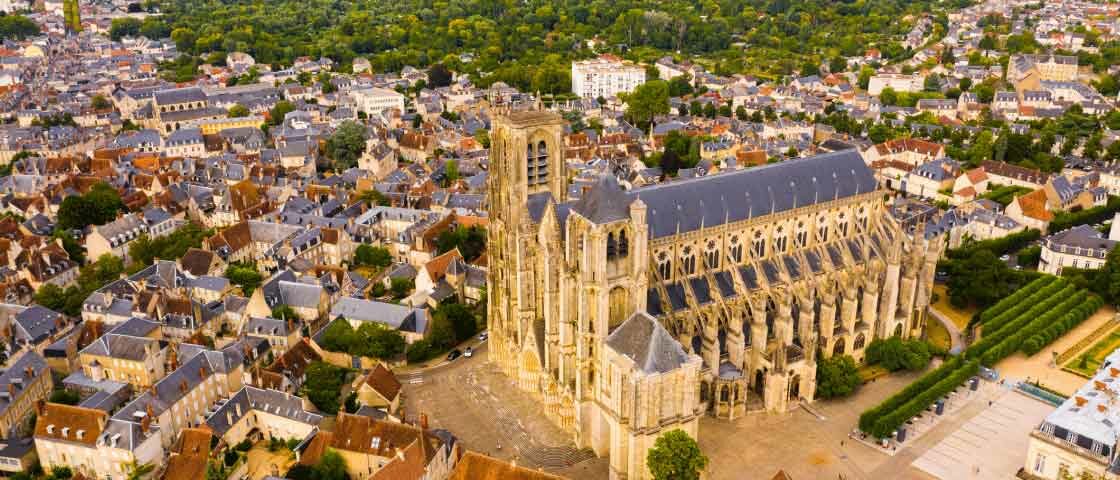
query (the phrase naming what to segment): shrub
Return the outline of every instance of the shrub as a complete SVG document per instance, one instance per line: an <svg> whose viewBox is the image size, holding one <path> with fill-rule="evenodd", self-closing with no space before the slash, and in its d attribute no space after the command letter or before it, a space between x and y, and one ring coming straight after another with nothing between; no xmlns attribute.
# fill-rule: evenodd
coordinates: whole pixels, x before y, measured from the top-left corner
<svg viewBox="0 0 1120 480"><path fill-rule="evenodd" d="M875 339L869 344L866 354L866 362L870 364L876 364L890 371L907 370L915 371L924 369L928 365L931 355L927 342L919 340L904 340L893 336L886 339Z"/></svg>
<svg viewBox="0 0 1120 480"><path fill-rule="evenodd" d="M834 356L817 362L817 377L816 397L823 399L837 398L849 395L859 386L861 382L855 360L849 355Z"/></svg>

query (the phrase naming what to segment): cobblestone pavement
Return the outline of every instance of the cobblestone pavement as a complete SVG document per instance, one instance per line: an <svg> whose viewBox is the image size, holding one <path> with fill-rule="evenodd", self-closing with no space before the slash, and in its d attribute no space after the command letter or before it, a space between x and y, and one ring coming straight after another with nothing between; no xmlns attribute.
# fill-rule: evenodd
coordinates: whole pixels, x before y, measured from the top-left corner
<svg viewBox="0 0 1120 480"><path fill-rule="evenodd" d="M1012 479L1025 462L1029 438L1029 434L1054 407L1016 392L1004 391L992 405L970 420L915 461L913 465L942 480L971 479Z"/></svg>
<svg viewBox="0 0 1120 480"><path fill-rule="evenodd" d="M571 437L544 416L537 401L517 388L513 381L485 361L486 351L482 348L471 358L462 358L435 368L403 375L405 409L407 417L412 418L422 413L427 415L430 427L447 429L457 436L466 448L499 458L514 461L519 465L556 472L596 457L590 450L576 448ZM592 468L587 478L606 478L606 465L601 468Z"/></svg>

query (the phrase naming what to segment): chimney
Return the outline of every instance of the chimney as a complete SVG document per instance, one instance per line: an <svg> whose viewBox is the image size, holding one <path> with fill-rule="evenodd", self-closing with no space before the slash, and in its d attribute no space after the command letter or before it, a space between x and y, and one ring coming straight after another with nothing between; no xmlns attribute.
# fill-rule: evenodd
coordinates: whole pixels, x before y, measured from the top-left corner
<svg viewBox="0 0 1120 480"><path fill-rule="evenodd" d="M151 417L150 415L146 415L141 419L140 426L142 432L146 433L150 430Z"/></svg>
<svg viewBox="0 0 1120 480"><path fill-rule="evenodd" d="M420 416L420 425L421 429L426 430L428 430L428 417L425 413L421 413Z"/></svg>
<svg viewBox="0 0 1120 480"><path fill-rule="evenodd" d="M153 408L150 403L148 403L145 408L146 417L150 418L154 416L154 412Z"/></svg>
<svg viewBox="0 0 1120 480"><path fill-rule="evenodd" d="M38 400L35 405L36 413L38 417L42 417L44 415L46 402L43 400Z"/></svg>
<svg viewBox="0 0 1120 480"><path fill-rule="evenodd" d="M14 401L16 397L16 388L15 384L9 383L8 386L8 392L11 401Z"/></svg>
<svg viewBox="0 0 1120 480"><path fill-rule="evenodd" d="M34 371L32 367L28 365L25 370L25 378L29 380L33 378L34 376Z"/></svg>
<svg viewBox="0 0 1120 480"><path fill-rule="evenodd" d="M204 379L206 376L206 372L204 367L200 366L199 369L199 375L200 379Z"/></svg>

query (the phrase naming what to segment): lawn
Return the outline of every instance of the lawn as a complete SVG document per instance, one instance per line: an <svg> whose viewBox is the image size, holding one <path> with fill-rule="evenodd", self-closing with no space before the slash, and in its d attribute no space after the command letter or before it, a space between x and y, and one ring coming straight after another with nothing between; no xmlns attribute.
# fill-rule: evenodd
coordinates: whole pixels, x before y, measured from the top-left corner
<svg viewBox="0 0 1120 480"><path fill-rule="evenodd" d="M1104 337L1083 353L1075 357L1066 363L1065 367L1080 373L1088 377L1092 376L1106 357L1118 348L1120 348L1120 330L1115 330Z"/></svg>
<svg viewBox="0 0 1120 480"><path fill-rule="evenodd" d="M939 349L946 351L950 350L952 346L952 340L950 335L942 323L934 319L928 319L926 326L926 336L928 342Z"/></svg>
<svg viewBox="0 0 1120 480"><path fill-rule="evenodd" d="M975 307L970 307L963 309L959 309L950 304L946 286L941 284L934 284L934 294L938 300L931 306L948 318L962 330L965 330L971 318L977 311ZM936 322L928 322L931 325Z"/></svg>

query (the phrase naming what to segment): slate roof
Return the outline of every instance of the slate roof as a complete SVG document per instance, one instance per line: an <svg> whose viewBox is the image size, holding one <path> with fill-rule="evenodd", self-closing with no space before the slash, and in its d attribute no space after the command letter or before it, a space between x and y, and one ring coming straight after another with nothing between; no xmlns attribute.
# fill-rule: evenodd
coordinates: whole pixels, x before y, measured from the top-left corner
<svg viewBox="0 0 1120 480"><path fill-rule="evenodd" d="M216 435L223 436L235 424L246 415L250 414L254 410L258 410L299 422L315 426L322 422L322 416L303 409L303 402L300 397L273 390L262 389L250 386L245 386L228 400L207 419L206 423Z"/></svg>
<svg viewBox="0 0 1120 480"><path fill-rule="evenodd" d="M607 346L633 360L640 369L647 373L665 373L680 367L689 361L689 357L679 342L654 318L642 311L633 315L619 326L606 339Z"/></svg>
<svg viewBox="0 0 1120 480"><path fill-rule="evenodd" d="M581 215L604 219L616 218L637 197L647 205L647 221L652 239L761 216L786 211L799 207L874 191L878 186L873 174L856 150L844 150L732 172L652 185L618 195L611 182L601 180L584 196L599 196L589 203L569 202L571 210L586 209Z"/></svg>
<svg viewBox="0 0 1120 480"><path fill-rule="evenodd" d="M6 412L8 407L13 400L10 394L14 391L16 397L21 396L29 384L36 378L45 373L49 375L49 368L44 358L34 351L30 351L23 355L6 370L0 373L0 413Z"/></svg>

